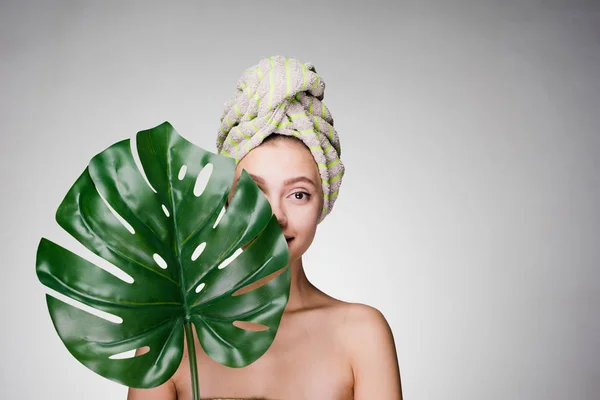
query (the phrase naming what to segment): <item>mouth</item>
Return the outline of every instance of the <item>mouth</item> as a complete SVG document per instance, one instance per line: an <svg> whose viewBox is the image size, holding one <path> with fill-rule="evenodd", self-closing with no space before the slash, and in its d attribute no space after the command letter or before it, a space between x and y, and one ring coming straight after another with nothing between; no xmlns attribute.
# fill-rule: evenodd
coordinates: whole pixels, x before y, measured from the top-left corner
<svg viewBox="0 0 600 400"><path fill-rule="evenodd" d="M294 238L292 237L285 237L287 243L289 244Z"/></svg>

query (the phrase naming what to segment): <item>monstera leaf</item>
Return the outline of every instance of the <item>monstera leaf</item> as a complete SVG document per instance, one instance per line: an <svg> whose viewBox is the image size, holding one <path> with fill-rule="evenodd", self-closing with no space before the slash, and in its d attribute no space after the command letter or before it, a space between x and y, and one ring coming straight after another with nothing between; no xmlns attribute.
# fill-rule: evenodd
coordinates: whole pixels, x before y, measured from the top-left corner
<svg viewBox="0 0 600 400"><path fill-rule="evenodd" d="M37 253L37 275L44 285L79 302L116 317L119 323L109 321L47 295L47 305L56 330L71 354L87 367L105 377L131 387L147 388L160 385L173 375L182 360L185 333L189 349L194 391L197 392L196 367L192 323L205 352L216 361L231 367L243 367L258 359L272 343L289 295L290 276L287 244L268 202L247 173L243 172L230 202L226 203L233 181L235 162L231 159L202 150L178 135L169 123L136 134L137 150L145 177L135 163L129 139L119 142L94 157L63 200L56 215L58 223L87 248L133 278L127 281L116 276L45 238L41 240ZM130 358L113 357L126 352L149 347L149 351ZM235 321L254 322L262 329L249 329ZM251 283L260 287L249 291Z"/></svg>

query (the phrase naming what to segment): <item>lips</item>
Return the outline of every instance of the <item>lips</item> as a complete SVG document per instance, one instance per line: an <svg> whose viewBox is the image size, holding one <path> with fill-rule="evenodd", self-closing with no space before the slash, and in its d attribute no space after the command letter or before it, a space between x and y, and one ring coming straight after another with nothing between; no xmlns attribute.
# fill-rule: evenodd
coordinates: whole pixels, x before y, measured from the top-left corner
<svg viewBox="0 0 600 400"><path fill-rule="evenodd" d="M294 238L292 237L288 237L286 236L285 238L287 243L289 244Z"/></svg>

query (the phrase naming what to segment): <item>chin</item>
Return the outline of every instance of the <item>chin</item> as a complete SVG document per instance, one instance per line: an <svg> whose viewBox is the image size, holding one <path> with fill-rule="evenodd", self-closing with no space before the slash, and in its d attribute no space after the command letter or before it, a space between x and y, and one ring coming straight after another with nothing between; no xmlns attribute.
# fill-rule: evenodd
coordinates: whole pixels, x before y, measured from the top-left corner
<svg viewBox="0 0 600 400"><path fill-rule="evenodd" d="M289 254L290 254L289 263L290 265L295 262L302 258L303 254L305 253L306 249L302 250L301 246L298 245L301 243L295 243L293 242L288 244ZM294 241L296 240L295 238ZM301 250L303 251L298 251Z"/></svg>

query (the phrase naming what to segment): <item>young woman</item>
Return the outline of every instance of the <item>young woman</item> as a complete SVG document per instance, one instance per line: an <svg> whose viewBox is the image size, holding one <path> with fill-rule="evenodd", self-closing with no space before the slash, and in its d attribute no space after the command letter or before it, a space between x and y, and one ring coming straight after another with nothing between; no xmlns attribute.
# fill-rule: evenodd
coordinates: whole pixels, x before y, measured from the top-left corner
<svg viewBox="0 0 600 400"><path fill-rule="evenodd" d="M234 399L397 400L402 398L399 372L393 336L385 319L379 311L366 305L346 303L329 296L311 284L304 272L302 257L312 242L319 222L332 210L345 169L339 158L340 146L331 115L322 102L324 83L311 64L278 56L263 60L256 66L247 70L238 81L238 91L226 105L217 144L220 153L235 158L237 162L235 180L245 169L265 194L288 242L292 275L290 296L273 344L263 356L247 367L235 369L218 364L206 355L198 342L196 346L201 392L203 397L213 399ZM130 389L128 400L147 400L192 399L189 364L185 354L181 366L169 381L153 390Z"/></svg>

